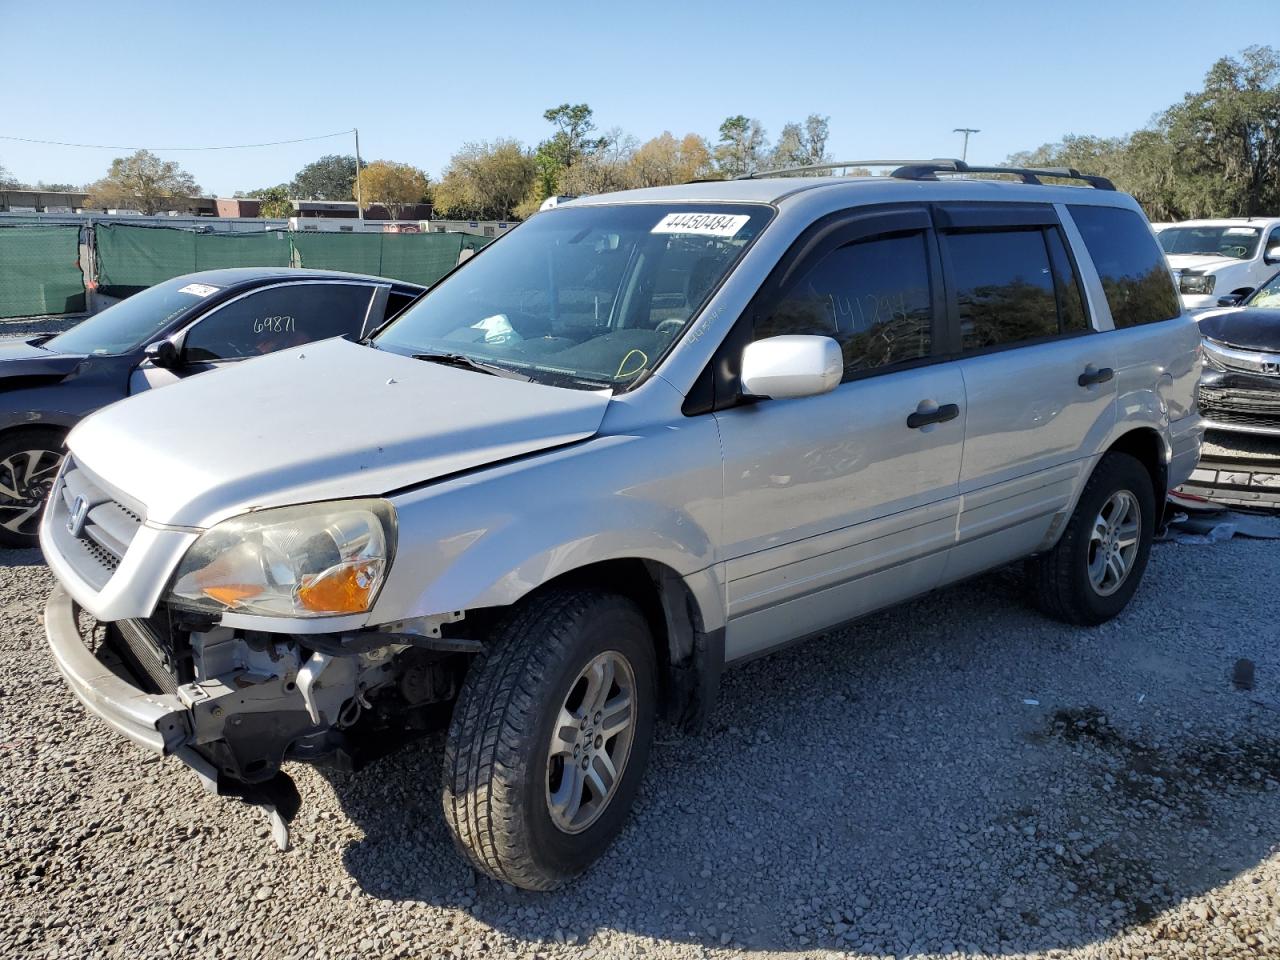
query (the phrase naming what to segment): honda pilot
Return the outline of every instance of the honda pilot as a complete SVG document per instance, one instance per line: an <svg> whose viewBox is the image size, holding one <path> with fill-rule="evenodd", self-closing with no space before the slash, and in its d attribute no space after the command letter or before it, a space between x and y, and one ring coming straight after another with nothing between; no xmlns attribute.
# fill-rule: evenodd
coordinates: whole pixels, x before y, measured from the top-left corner
<svg viewBox="0 0 1280 960"><path fill-rule="evenodd" d="M1117 616L1139 589L1167 493L1196 466L1203 432L1195 404L1200 340L1140 207L1105 180L1066 170L989 169L931 160L870 177L768 175L579 198L540 213L457 268L367 343L335 339L278 352L106 407L75 427L39 535L57 583L46 608L47 640L73 694L125 738L186 763L210 789L266 805L281 845L299 800L281 764L296 760L352 768L448 715L442 806L459 848L476 868L517 887L549 890L587 869L621 830L644 774L659 718L695 729L712 708L722 671L787 644L1005 564L1025 560L1029 597L1052 617L1085 627Z"/></svg>

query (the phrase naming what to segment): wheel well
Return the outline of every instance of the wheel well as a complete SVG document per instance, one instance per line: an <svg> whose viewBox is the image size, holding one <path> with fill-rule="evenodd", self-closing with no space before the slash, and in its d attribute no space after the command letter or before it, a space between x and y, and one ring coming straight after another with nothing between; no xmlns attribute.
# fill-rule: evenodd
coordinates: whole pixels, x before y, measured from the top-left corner
<svg viewBox="0 0 1280 960"><path fill-rule="evenodd" d="M670 720L692 726L701 720L709 706L700 700L707 684L717 685L723 662L723 650L707 657L709 646L697 602L681 576L673 569L655 561L632 558L603 561L569 571L540 586L538 592L567 586L592 588L626 596L638 605L647 619L653 638L659 673L661 702Z"/></svg>
<svg viewBox="0 0 1280 960"><path fill-rule="evenodd" d="M1158 433L1151 428L1139 428L1124 434L1111 445L1108 452L1122 452L1134 457L1146 468L1151 477L1156 504L1156 523L1159 530L1163 525L1162 520L1167 500L1167 468L1164 457L1164 445Z"/></svg>

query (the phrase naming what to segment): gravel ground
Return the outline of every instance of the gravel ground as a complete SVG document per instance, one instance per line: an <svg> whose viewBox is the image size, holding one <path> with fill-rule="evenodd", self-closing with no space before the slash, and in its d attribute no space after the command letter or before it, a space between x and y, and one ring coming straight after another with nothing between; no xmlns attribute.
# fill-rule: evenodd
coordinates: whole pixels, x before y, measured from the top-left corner
<svg viewBox="0 0 1280 960"><path fill-rule="evenodd" d="M350 776L293 765L304 801L290 853L275 852L259 810L202 794L177 762L148 759L87 715L66 690L44 647L39 611L51 581L36 553L0 553L0 872L5 884L0 953L4 957L328 957L757 958L861 956L1280 957L1280 646L1273 609L1280 592L1280 542L1235 540L1210 546L1155 545L1147 581L1124 616L1097 629L1073 629L1043 619L1022 604L1019 576L1006 570L918 601L729 673L709 730L691 738L664 729L631 823L600 865L564 891L540 895L517 892L476 876L453 854L439 807L439 736ZM1256 689L1236 690L1231 675L1241 657L1256 663Z"/></svg>

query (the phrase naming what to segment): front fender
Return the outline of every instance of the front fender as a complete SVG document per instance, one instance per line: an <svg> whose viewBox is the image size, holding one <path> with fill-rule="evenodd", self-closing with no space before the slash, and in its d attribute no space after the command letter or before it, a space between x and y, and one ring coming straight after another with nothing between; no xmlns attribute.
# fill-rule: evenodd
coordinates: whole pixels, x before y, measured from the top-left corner
<svg viewBox="0 0 1280 960"><path fill-rule="evenodd" d="M399 526L397 553L387 582L369 619L374 623L514 603L540 585L570 571L609 560L640 559L664 564L683 578L697 600L706 630L723 624L723 601L713 569L718 559L714 534L720 523L721 471L718 435L709 417L692 419L627 436L607 436L395 497Z"/></svg>

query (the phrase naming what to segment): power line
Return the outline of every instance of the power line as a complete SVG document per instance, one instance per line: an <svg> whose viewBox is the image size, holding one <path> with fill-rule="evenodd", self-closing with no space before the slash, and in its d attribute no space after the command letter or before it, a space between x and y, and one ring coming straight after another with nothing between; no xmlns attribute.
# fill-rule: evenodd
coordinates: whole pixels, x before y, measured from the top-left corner
<svg viewBox="0 0 1280 960"><path fill-rule="evenodd" d="M271 142L233 145L173 147L147 147L73 143L5 135L0 135L0 140L67 147L97 149L124 150L128 151L147 150L155 152L176 152L211 151L256 148L300 143L351 135L352 129L337 132L323 135Z"/></svg>

